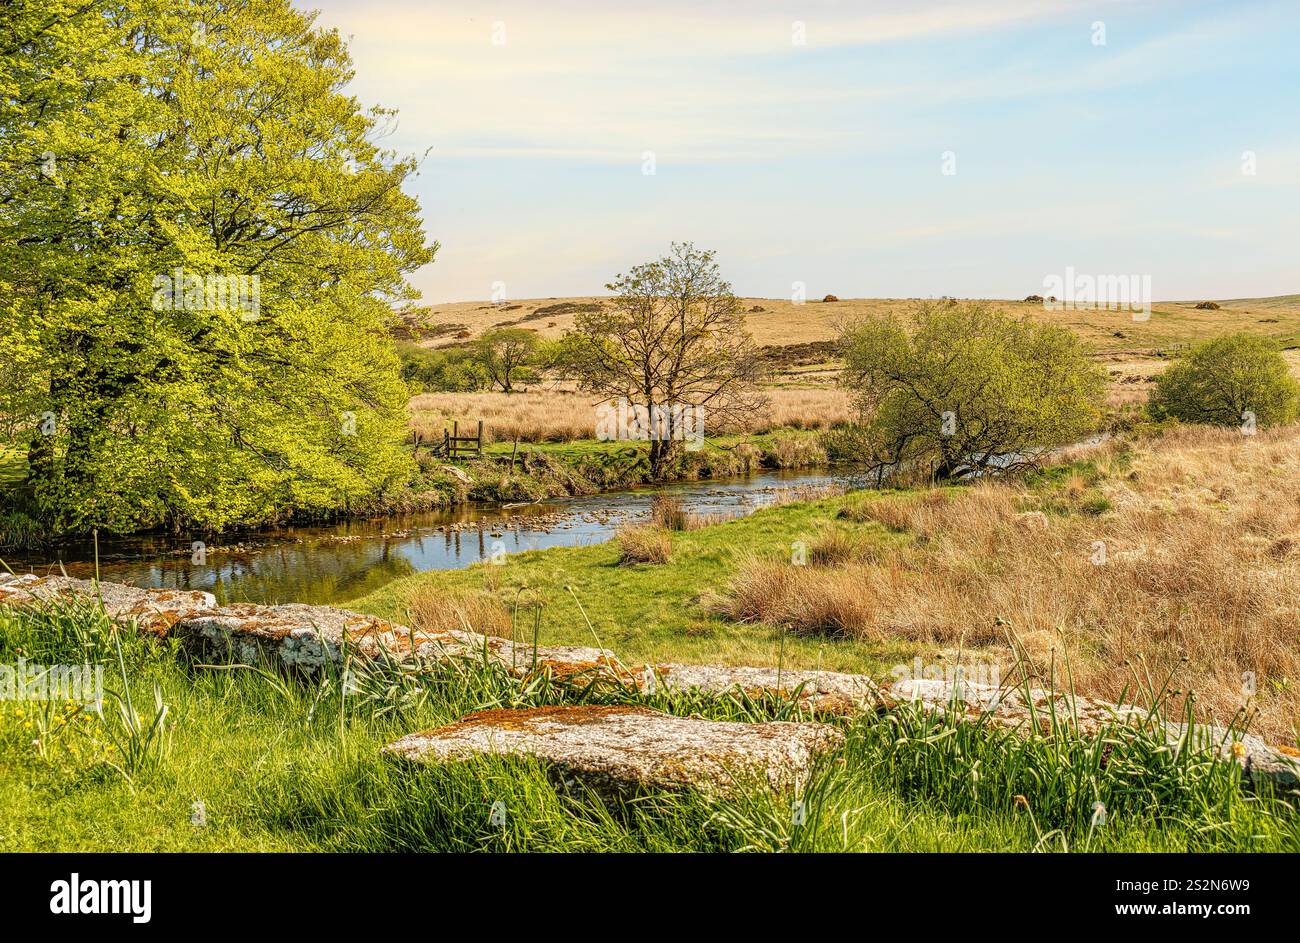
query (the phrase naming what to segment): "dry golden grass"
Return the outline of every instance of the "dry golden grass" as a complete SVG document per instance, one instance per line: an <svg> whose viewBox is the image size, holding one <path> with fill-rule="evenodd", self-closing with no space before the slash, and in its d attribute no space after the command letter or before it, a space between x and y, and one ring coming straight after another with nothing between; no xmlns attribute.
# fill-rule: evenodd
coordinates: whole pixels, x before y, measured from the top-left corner
<svg viewBox="0 0 1300 943"><path fill-rule="evenodd" d="M1243 705L1258 713L1255 726L1269 736L1294 741L1300 720L1300 427L1245 437L1232 430L1187 429L1138 449L1130 464L1121 463L1113 445L1102 449L1097 460L1101 473L1091 484L1084 478L1067 480L1048 498L1015 484L983 484L944 498L875 497L849 519L872 521L912 536L905 546L874 563L855 560L829 568L789 566L785 561L752 559L742 562L723 610L732 618L785 624L794 630L883 642L897 638L1002 651L1022 646L1040 677L1054 671L1059 685L1067 664L1078 692L1113 699L1125 693L1135 700L1172 673L1178 690L1195 692L1198 713L1226 723ZM1113 507L1099 515L1068 510L1100 491ZM1247 697L1251 677L1259 693Z"/></svg>
<svg viewBox="0 0 1300 943"><path fill-rule="evenodd" d="M509 638L512 630L511 612L497 596L487 592L460 592L448 594L427 589L416 593L409 601L410 621L416 627L430 632L449 631L471 631L486 635Z"/></svg>
<svg viewBox="0 0 1300 943"><path fill-rule="evenodd" d="M427 440L439 440L453 420L459 421L462 434L473 430L478 419L483 419L486 442L510 442L517 436L524 442L565 442L595 438L598 405L592 396L556 387L511 394L495 393L424 393L410 399L411 429ZM710 435L733 432L763 433L778 428L820 429L849 420L851 412L848 394L836 386L811 389L768 389L769 403L755 421L742 428L711 429L705 415L705 432Z"/></svg>
<svg viewBox="0 0 1300 943"><path fill-rule="evenodd" d="M877 559L877 548L875 544L865 540L862 534L840 528L831 528L820 533L812 539L807 548L807 564L813 566L834 566L869 559Z"/></svg>
<svg viewBox="0 0 1300 943"><path fill-rule="evenodd" d="M616 539L620 548L619 565L652 564L665 564L670 561L672 549L672 539L670 531L661 526L653 525L624 525L617 530Z"/></svg>
<svg viewBox="0 0 1300 943"><path fill-rule="evenodd" d="M449 428L453 420L459 421L462 433L473 430L478 419L484 420L484 436L486 443L511 441L517 436L525 442L561 442L595 438L596 408L590 397L561 390L547 390L515 393L429 393L417 395L410 400L411 428L427 440L441 439L444 428Z"/></svg>
<svg viewBox="0 0 1300 943"><path fill-rule="evenodd" d="M1079 334L1089 348L1098 351L1149 351L1242 329L1284 338L1300 332L1300 295L1267 298L1221 300L1219 311L1195 310L1199 299L1153 303L1150 320L1134 321L1130 312L1091 309L1048 311L1042 304L1016 300L996 301L999 307L1040 320L1064 325ZM835 339L840 323L876 313L909 311L917 299L845 299L831 303L811 300L799 305L787 299L743 298L747 326L759 345L787 345ZM429 321L462 323L474 336L504 321L512 321L561 302L592 303L609 299L593 296L580 298L519 300L510 302L511 311L482 301L434 305ZM537 330L544 337L557 337L574 326L574 313L562 313L523 321L520 326ZM1028 285L1024 294L1041 293L1041 288ZM447 343L446 337L433 343Z"/></svg>
<svg viewBox="0 0 1300 943"><path fill-rule="evenodd" d="M650 504L650 516L652 524L664 530L686 530L689 516L677 498L670 494L661 492L654 495Z"/></svg>
<svg viewBox="0 0 1300 943"><path fill-rule="evenodd" d="M1070 328L1101 361L1112 375L1107 399L1110 407L1139 406L1148 400L1154 377L1172 362L1158 353L1236 330L1270 336L1286 348L1296 376L1300 375L1300 295L1267 298L1220 300L1220 310L1196 310L1197 300L1153 303L1149 320L1134 321L1130 312L1096 309L1049 311L1042 304L1011 300L994 302L1002 310ZM784 299L742 298L747 326L760 346L777 347L835 340L842 324L878 313L909 313L917 299L844 299L830 304L812 300L800 305ZM584 412L572 417L559 403L546 403L544 394L535 408L524 402L499 410L489 401L423 407L438 414L416 419L441 434L442 416L466 421L501 418L496 440L511 439L521 426L524 441L561 441L590 437L594 422L592 405L578 397ZM784 427L822 427L851 418L850 398L834 387L834 363L783 370L785 378L799 382L820 381L821 387L773 390L771 408L752 432ZM561 302L592 303L608 299L584 298L511 301L509 310L480 301L436 305L430 321L463 324L472 337L504 321L512 321ZM551 339L574 327L573 312L529 319L521 324ZM445 337L428 342L435 345L464 341Z"/></svg>

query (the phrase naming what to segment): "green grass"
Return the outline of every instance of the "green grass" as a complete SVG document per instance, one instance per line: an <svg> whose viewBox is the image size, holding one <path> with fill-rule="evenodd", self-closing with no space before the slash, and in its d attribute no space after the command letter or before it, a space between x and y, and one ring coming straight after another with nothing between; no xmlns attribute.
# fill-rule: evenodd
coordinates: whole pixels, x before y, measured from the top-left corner
<svg viewBox="0 0 1300 943"><path fill-rule="evenodd" d="M502 565L486 563L459 570L425 572L387 584L374 593L348 603L349 608L401 621L408 620L407 601L417 592L455 593L493 588L502 598L542 604L542 644L592 645L592 638L573 595L580 601L603 643L629 663L652 661L774 665L781 659L790 666L885 674L891 666L909 661L920 649L904 640L881 646L849 641L828 641L785 634L772 626L736 624L708 612L707 595L723 591L738 559L755 550L788 556L795 541L809 543L835 521L836 513L845 503L877 499L885 493L857 494L760 510L747 517L697 530L673 532L673 553L669 564L620 566L618 542L575 548L557 548L510 555ZM866 538L894 543L903 539L873 524L860 528Z"/></svg>
<svg viewBox="0 0 1300 943"><path fill-rule="evenodd" d="M124 633L121 654L126 683L106 670L106 688L124 697L128 685L138 709L156 685L169 712L157 760L126 772L113 745L125 729L116 711L69 713L64 705L0 701L0 850L169 851L385 850L656 851L1300 850L1297 815L1275 798L1242 793L1235 766L1192 755L1178 756L1140 735L1114 736L1103 744L1051 738L1029 740L908 710L882 718L867 716L848 727L848 745L824 761L797 794L755 787L736 799L713 800L694 794L642 794L610 807L584 791L555 786L537 761L487 759L412 770L380 758L379 748L401 734L442 724L473 709L580 701L591 695L538 678L526 684L470 660L453 668L383 665L359 674L358 689L343 699L336 675L299 680L247 668L213 668L190 662L171 644ZM108 622L90 606L31 613L0 610L0 663L117 663L117 651ZM604 699L639 700L671 712L750 721L791 714L788 705L730 697L641 697L615 692ZM190 824L196 800L206 808L206 825ZM506 805L503 827L489 820L495 802ZM1093 822L1098 801L1108 809L1105 824Z"/></svg>

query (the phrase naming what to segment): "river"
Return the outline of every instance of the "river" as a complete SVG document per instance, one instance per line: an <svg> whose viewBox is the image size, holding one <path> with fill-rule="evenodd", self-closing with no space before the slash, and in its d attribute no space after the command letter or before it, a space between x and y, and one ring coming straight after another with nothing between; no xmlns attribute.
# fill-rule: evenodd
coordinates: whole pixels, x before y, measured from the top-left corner
<svg viewBox="0 0 1300 943"><path fill-rule="evenodd" d="M554 499L521 506L467 506L451 510L347 522L328 526L301 526L259 531L206 548L197 559L190 540L151 535L100 541L99 572L101 579L151 587L198 589L214 593L220 602L343 604L367 594L393 580L423 571L464 567L496 554L609 541L620 524L647 517L651 498L660 491L674 495L688 512L740 517L770 502L786 487L840 484L852 487L866 484L859 476L822 469L766 471L739 478L673 483L579 497ZM59 573L60 565L71 576L90 578L95 572L93 545L79 544L45 557L6 559L15 572Z"/></svg>

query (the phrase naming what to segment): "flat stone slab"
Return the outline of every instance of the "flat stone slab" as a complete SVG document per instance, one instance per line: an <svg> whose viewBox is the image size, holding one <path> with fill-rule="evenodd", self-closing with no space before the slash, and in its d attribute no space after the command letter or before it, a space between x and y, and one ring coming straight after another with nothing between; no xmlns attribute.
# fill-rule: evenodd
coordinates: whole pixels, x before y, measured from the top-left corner
<svg viewBox="0 0 1300 943"><path fill-rule="evenodd" d="M17 575L3 572L0 576L0 604L15 606L34 606L67 599L102 600L106 613L114 620L135 620L142 629L161 635L167 634L177 622L191 614L215 608L217 602L212 594L200 591L164 589L144 589L119 583L90 581L61 576Z"/></svg>
<svg viewBox="0 0 1300 943"><path fill-rule="evenodd" d="M520 676L547 669L558 678L579 682L589 675L599 680L628 682L631 678L608 650L574 646L538 646L457 630L426 632L342 608L301 604L265 605L238 603L218 607L215 598L206 592L140 588L112 582L83 580L59 576L16 575L0 573L0 605L29 606L69 599L102 600L109 617L121 621L135 620L145 631L174 635L204 652L250 664L266 657L292 669L310 671L342 662L345 651L378 658L382 650L395 657L414 655L435 661L482 656Z"/></svg>
<svg viewBox="0 0 1300 943"><path fill-rule="evenodd" d="M967 681L901 679L886 691L865 676L835 672L728 666L665 664L629 669L608 650L575 646L541 646L463 631L423 631L337 607L294 604L271 606L236 604L218 607L212 594L200 591L151 589L58 576L0 573L0 605L33 606L69 599L102 600L110 619L136 622L143 631L176 636L195 648L253 665L266 657L294 670L313 671L342 661L345 651L371 658L416 656L432 661L483 657L523 678L543 670L567 682L624 685L646 693L659 690L723 693L736 690L751 695L798 693L800 701L823 713L850 716L870 709L888 709L902 702L917 701L937 710L954 706L965 716L1025 732L1051 733L1054 723L1081 736L1093 736L1116 724L1151 726L1145 709L1037 689L1000 688ZM1212 726L1197 726L1189 733L1183 724L1163 723L1170 745L1180 745L1190 735L1195 746L1211 748L1239 763L1250 778L1292 787L1300 783L1300 750L1268 744L1259 737Z"/></svg>
<svg viewBox="0 0 1300 943"><path fill-rule="evenodd" d="M818 756L841 745L845 736L836 728L826 724L777 722L753 724L678 717L641 707L587 705L478 712L437 730L409 735L384 748L388 756L418 764L432 764L483 756L533 756L546 762L564 781L577 780L605 794L650 789L696 789L712 794L728 794L758 781L782 790L796 784L809 772Z"/></svg>
<svg viewBox="0 0 1300 943"><path fill-rule="evenodd" d="M1146 709L1132 705L1122 705L1038 689L1003 688L965 681L901 679L890 690L892 703L918 702L934 710L954 709L974 720L983 720L1021 732L1050 734L1054 728L1063 728L1083 737L1095 737L1108 728L1123 725L1162 729L1169 745L1178 747L1189 740L1192 747L1217 751L1221 757L1236 761L1251 780L1288 787L1300 784L1300 751L1287 747L1269 745L1260 737L1221 727L1200 724L1189 729L1185 724L1155 720Z"/></svg>
<svg viewBox="0 0 1300 943"><path fill-rule="evenodd" d="M313 671L330 664L341 664L347 651L373 659L385 654L398 658L414 656L434 661L482 657L521 676L546 668L565 678L575 678L588 670L603 671L615 663L612 652L582 647L540 646L536 649L505 639L457 630L431 632L413 629L397 623L337 607L294 604L270 606L234 604L189 616L178 623L175 632L218 654L251 664L266 656L290 669Z"/></svg>
<svg viewBox="0 0 1300 943"><path fill-rule="evenodd" d="M661 664L653 667L656 684L668 690L681 691L692 690L717 694L738 691L751 696L774 694L789 696L797 691L799 700L816 711L839 715L859 714L878 705L880 701L880 688L866 676L838 672L710 665ZM638 685L644 692L650 685L649 678L641 677Z"/></svg>

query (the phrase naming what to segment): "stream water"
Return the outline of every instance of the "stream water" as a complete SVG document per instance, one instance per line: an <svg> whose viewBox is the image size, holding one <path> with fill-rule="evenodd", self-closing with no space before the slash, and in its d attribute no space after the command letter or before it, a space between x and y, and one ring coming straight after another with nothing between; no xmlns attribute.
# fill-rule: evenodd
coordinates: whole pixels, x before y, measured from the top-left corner
<svg viewBox="0 0 1300 943"><path fill-rule="evenodd" d="M196 562L190 541L149 535L100 542L99 571L101 579L151 587L198 589L214 593L220 602L235 601L340 604L367 594L393 580L421 571L464 567L495 554L563 546L579 546L607 541L620 524L647 516L651 499L658 492L672 493L689 513L742 516L770 502L786 487L837 484L863 486L861 477L823 470L767 471L740 478L678 483L514 506L469 506L452 510L347 522L335 525L290 527L256 532L222 546L206 546L202 560ZM64 548L58 556L5 560L15 572L58 573L61 565L69 576L88 578L95 573L93 546L80 545Z"/></svg>

